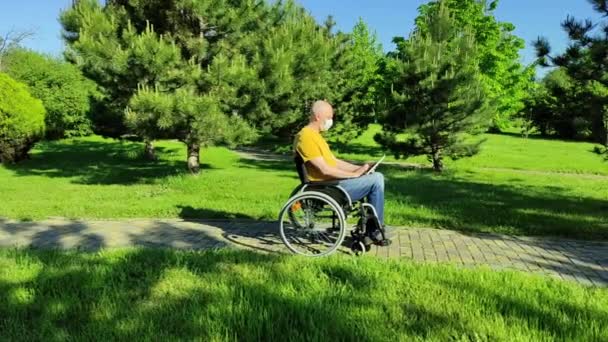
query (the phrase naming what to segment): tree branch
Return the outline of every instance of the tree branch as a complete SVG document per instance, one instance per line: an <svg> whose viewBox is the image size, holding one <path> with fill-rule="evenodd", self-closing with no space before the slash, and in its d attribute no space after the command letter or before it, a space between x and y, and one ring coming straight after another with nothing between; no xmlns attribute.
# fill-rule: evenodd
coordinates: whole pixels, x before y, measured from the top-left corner
<svg viewBox="0 0 608 342"><path fill-rule="evenodd" d="M31 30L18 32L11 28L3 37L0 37L0 70L2 70L2 59L7 50L12 47L19 44L26 39L34 35L34 32Z"/></svg>

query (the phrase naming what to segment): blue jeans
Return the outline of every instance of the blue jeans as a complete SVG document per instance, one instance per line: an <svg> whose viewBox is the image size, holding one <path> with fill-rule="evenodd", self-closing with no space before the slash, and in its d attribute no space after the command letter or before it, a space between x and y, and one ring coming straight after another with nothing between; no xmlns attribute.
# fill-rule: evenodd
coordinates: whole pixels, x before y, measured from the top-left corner
<svg viewBox="0 0 608 342"><path fill-rule="evenodd" d="M384 176L378 172L374 172L374 173L356 178L341 180L340 179L339 184L349 195L353 202L367 197L370 204L375 208L381 225L384 225Z"/></svg>

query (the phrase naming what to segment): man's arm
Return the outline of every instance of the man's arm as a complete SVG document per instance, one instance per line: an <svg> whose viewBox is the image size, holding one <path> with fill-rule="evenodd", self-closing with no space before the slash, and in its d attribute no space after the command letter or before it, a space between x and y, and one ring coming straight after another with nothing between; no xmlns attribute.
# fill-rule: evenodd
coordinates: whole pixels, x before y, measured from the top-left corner
<svg viewBox="0 0 608 342"><path fill-rule="evenodd" d="M338 168L345 171L354 172L360 169L362 166L355 165L342 160L337 158L335 158L337 165Z"/></svg>
<svg viewBox="0 0 608 342"><path fill-rule="evenodd" d="M310 160L310 162L325 176L330 178L337 179L355 178L359 177L369 169L369 165L366 164L353 170L345 170L341 168L338 161L338 167L334 167L327 164L323 158L324 157L318 157ZM350 164L348 165L355 166Z"/></svg>

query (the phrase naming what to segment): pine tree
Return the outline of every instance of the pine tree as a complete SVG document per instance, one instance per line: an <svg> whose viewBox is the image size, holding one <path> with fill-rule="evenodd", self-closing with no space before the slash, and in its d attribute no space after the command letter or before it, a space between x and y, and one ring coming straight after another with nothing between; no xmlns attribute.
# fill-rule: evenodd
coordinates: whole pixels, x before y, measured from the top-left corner
<svg viewBox="0 0 608 342"><path fill-rule="evenodd" d="M608 75L606 71L608 67L608 22L608 6L606 0L589 0L595 10L603 15L602 28L598 33L593 30L599 25L590 20L580 21L571 16L567 17L562 26L569 36L571 43L564 53L560 55L551 56L551 48L549 43L545 38L539 37L535 43L539 64L543 66L557 66L563 68L581 91L577 97L584 106L578 108L579 117L584 117L590 123L587 127L591 130L595 141L603 144L608 147Z"/></svg>
<svg viewBox="0 0 608 342"><path fill-rule="evenodd" d="M251 101L244 115L264 134L270 133L285 139L292 139L293 135L307 119L311 103L318 99L326 98L331 101L336 100L335 89L332 85L333 76L332 61L336 46L333 39L329 37L318 23L300 7L292 1L288 1L284 4L273 8L272 15L276 18L275 23L266 32L258 34L259 48L251 60L251 64L256 70L259 81L251 83L247 86L246 93L251 94Z"/></svg>
<svg viewBox="0 0 608 342"><path fill-rule="evenodd" d="M429 30L415 30L408 40L399 41L397 52L390 58L388 79L392 82L392 91L388 100L388 111L383 120L384 132L376 136L377 141L394 152L397 157L423 154L428 156L436 171L440 171L444 168L443 156L457 158L475 153L479 145L465 142L466 134L479 133L489 125L492 111L487 102L478 68L475 40L470 29L460 27L446 6L441 6L436 14L429 16L425 24Z"/></svg>
<svg viewBox="0 0 608 342"><path fill-rule="evenodd" d="M534 67L530 66L526 67L521 64L519 52L526 46L524 40L513 33L515 27L512 23L498 21L493 12L499 5L499 0L434 0L420 6L420 14L416 20L418 30L424 33L428 31L425 18L437 12L441 3L450 9L459 26L464 27L469 27L475 38L478 55L478 62L481 78L490 102L496 107L492 129L499 130L507 128L513 116L523 109L523 103L533 85Z"/></svg>
<svg viewBox="0 0 608 342"><path fill-rule="evenodd" d="M383 51L376 34L372 32L362 18L359 18L351 33L346 36L346 40L342 46L334 64L334 83L340 97L337 102L336 111L340 117L336 126L331 133L337 140L348 141L367 128L368 124L377 120L379 91L382 86L383 79L379 71L381 62L383 58Z"/></svg>
<svg viewBox="0 0 608 342"><path fill-rule="evenodd" d="M260 0L240 0L172 1L108 0L103 7L94 0L81 0L62 15L64 35L69 47L67 57L82 68L85 74L99 84L104 94L95 117L96 126L116 135L133 132L148 142L160 138L177 138L188 144L189 160L193 161L201 146L218 142L237 143L252 139L256 132L291 138L295 131L307 120L310 103L322 97L336 103L342 100L339 87L334 86L334 58L340 47L339 40L294 1L268 3ZM192 108L206 108L206 111L174 110L187 104ZM216 126L215 122L231 125L238 130ZM204 122L211 125L208 131L198 126ZM174 114L162 114L171 108ZM193 171L198 168L191 162ZM199 103L197 97L206 99Z"/></svg>
<svg viewBox="0 0 608 342"><path fill-rule="evenodd" d="M146 151L152 156L152 140L160 138L176 138L187 144L189 169L195 173L199 170L199 152L201 147L216 143L246 142L255 135L238 113L239 88L243 79L234 75L250 73L241 54L256 45L247 37L260 26L259 16L265 9L263 2L244 0L233 6L233 1L211 1L189 2L155 0L143 4L136 0L109 0L104 7L94 0L80 0L60 17L65 29L64 36L69 45L67 58L80 66L86 75L97 82L104 93L95 122L113 136L133 132L146 141Z"/></svg>

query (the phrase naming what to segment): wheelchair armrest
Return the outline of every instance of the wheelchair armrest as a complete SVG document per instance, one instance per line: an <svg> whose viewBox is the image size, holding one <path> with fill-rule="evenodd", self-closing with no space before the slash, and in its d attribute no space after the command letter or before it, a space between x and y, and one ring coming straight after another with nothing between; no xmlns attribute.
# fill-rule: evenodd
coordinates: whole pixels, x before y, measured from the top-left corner
<svg viewBox="0 0 608 342"><path fill-rule="evenodd" d="M309 186L335 186L339 185L339 180L332 180L328 181L319 181L305 183Z"/></svg>
<svg viewBox="0 0 608 342"><path fill-rule="evenodd" d="M322 192L327 194L334 199L341 205L349 210L353 207L351 198L345 190L339 185L340 179L333 179L335 180L310 182L306 183L302 186L311 190Z"/></svg>

